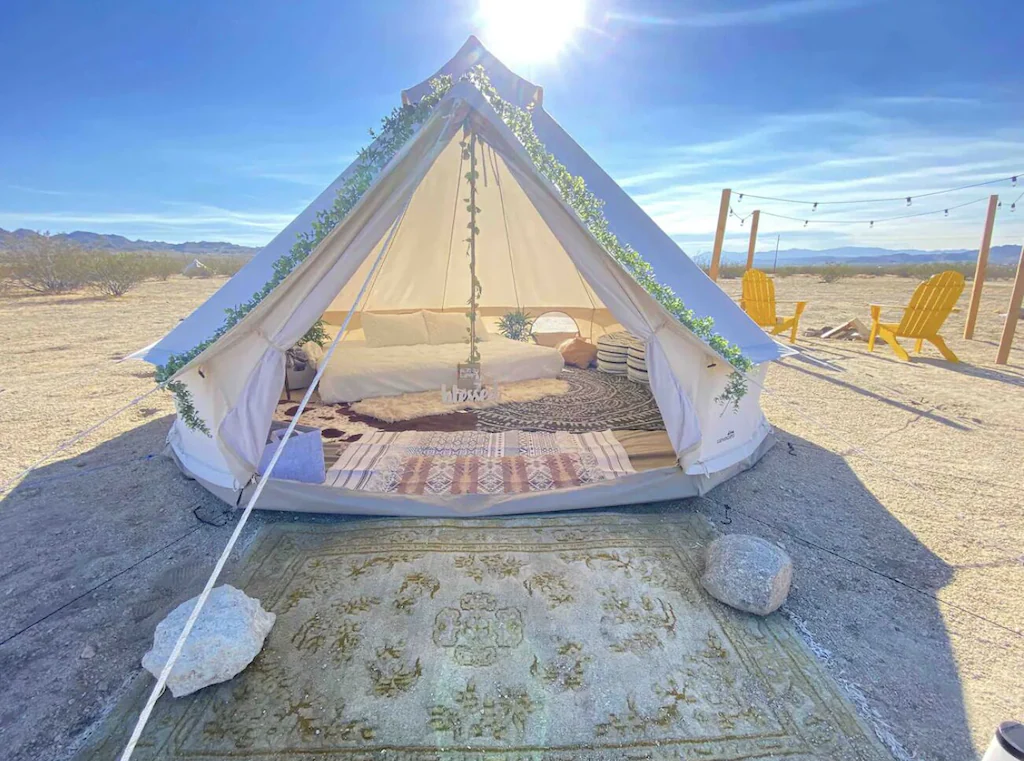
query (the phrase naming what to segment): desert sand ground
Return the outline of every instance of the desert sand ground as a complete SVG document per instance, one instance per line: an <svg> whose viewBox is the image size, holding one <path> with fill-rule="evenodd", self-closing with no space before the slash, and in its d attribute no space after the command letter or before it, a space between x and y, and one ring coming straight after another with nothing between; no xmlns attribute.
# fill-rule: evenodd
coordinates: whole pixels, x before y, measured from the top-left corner
<svg viewBox="0 0 1024 761"><path fill-rule="evenodd" d="M795 557L796 580L784 613L795 621L854 701L899 757L956 761L980 755L998 721L1024 717L1024 604L1024 326L1006 367L992 364L1010 285L998 280L986 286L975 341L962 341L963 313L952 317L944 333L964 364L948 365L930 346L910 364L898 362L884 344L870 356L863 344L800 337L800 355L770 368L761 402L781 442L755 467L702 498L646 510L702 510L720 530L756 533L781 543ZM55 759L69 756L136 674L155 625L170 608L197 592L230 531L231 513L159 455L173 406L161 391L35 470L0 499L0 754L9 759ZM148 365L114 360L162 335L223 282L176 279L145 284L121 299L0 293L0 485L68 438L153 387ZM869 302L904 303L916 282L897 277L857 277L826 285L813 275L779 279L779 298L808 299L803 328L833 325L855 316L867 322ZM247 531L240 553L261 523L305 518L260 513ZM738 279L721 283L732 296L739 295Z"/></svg>

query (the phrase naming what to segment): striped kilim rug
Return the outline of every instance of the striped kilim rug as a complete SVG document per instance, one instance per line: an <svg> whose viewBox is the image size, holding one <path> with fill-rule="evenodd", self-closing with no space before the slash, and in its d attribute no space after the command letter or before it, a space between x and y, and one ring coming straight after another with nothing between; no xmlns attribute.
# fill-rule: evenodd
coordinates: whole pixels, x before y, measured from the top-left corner
<svg viewBox="0 0 1024 761"><path fill-rule="evenodd" d="M340 456L327 472L326 484L335 487L380 493L449 495L520 493L573 487L612 479L635 472L623 447L610 431L580 434L513 431L490 433L471 431L414 431L398 433L380 432L363 436L359 441L342 445Z"/></svg>
<svg viewBox="0 0 1024 761"><path fill-rule="evenodd" d="M790 761L879 761L887 757L787 621L778 615L763 619L733 611L710 599L698 584L702 548L712 537L704 519L688 513L630 516L594 512L584 516L482 520L394 520L264 527L234 583L278 615L261 654L236 678L179 699L163 694L134 756L137 761L254 759L286 761L569 761L786 759ZM82 756L107 761L117 758L154 680L145 672Z"/></svg>

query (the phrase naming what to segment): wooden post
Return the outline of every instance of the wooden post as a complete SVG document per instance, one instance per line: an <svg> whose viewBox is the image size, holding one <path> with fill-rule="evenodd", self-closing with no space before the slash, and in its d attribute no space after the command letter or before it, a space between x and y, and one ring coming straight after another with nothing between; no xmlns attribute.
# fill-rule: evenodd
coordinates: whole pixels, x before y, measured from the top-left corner
<svg viewBox="0 0 1024 761"><path fill-rule="evenodd" d="M1019 316L1024 300L1024 247L1022 247L1009 304L1009 309L1005 320L996 358L996 364L1003 364L1007 363Z"/></svg>
<svg viewBox="0 0 1024 761"><path fill-rule="evenodd" d="M752 223L750 233L746 266L746 271L753 268L754 259L759 221L759 210L754 210L752 214Z"/></svg>
<svg viewBox="0 0 1024 761"><path fill-rule="evenodd" d="M976 269L963 336L966 341L972 339L982 295L986 268L990 247L999 195L990 195L986 220L977 260Z"/></svg>
<svg viewBox="0 0 1024 761"><path fill-rule="evenodd" d="M728 217L731 189L723 189L722 193L718 220L709 272L709 276L713 281L717 281L726 225Z"/></svg>

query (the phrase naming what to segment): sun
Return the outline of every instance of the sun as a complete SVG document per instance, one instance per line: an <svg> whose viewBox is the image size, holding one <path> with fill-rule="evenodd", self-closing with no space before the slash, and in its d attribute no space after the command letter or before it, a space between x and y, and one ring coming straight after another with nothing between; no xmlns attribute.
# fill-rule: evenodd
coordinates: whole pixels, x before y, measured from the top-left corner
<svg viewBox="0 0 1024 761"><path fill-rule="evenodd" d="M586 15L586 0L479 0L476 19L480 29L483 44L509 66L542 64L554 61L570 42L576 30L584 26Z"/></svg>

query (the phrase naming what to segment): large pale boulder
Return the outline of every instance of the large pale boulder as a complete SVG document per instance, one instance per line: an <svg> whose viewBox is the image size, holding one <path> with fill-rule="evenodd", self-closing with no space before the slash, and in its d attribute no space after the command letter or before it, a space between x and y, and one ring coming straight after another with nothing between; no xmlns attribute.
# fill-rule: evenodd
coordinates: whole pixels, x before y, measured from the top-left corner
<svg viewBox="0 0 1024 761"><path fill-rule="evenodd" d="M265 611L258 600L229 585L223 585L213 589L171 671L167 685L174 697L187 695L209 685L225 681L240 673L258 654L276 618L275 614ZM142 665L156 677L160 674L198 598L193 598L176 607L156 628L153 647L142 659Z"/></svg>
<svg viewBox="0 0 1024 761"><path fill-rule="evenodd" d="M777 546L757 537L730 533L715 540L706 548L705 567L701 582L706 591L720 601L737 609L760 615L768 615L781 606L788 595L792 576L792 562L788 554Z"/></svg>

